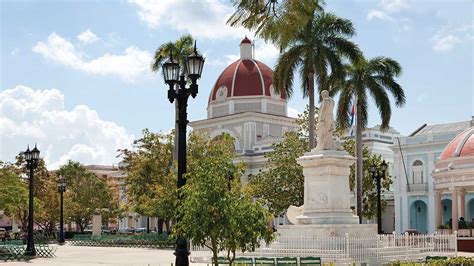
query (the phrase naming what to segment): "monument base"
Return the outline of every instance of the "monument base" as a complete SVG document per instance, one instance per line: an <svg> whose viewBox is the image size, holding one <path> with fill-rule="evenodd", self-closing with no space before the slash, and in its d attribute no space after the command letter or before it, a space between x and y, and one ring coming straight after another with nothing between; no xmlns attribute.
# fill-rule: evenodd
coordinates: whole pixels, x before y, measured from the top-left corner
<svg viewBox="0 0 474 266"><path fill-rule="evenodd" d="M296 217L297 223L295 223L300 225L319 224L359 224L358 216L352 215L351 211L350 209L345 212L341 210L340 212L334 212L330 211L324 212L310 213L302 215Z"/></svg>
<svg viewBox="0 0 474 266"><path fill-rule="evenodd" d="M356 237L369 236L377 235L377 224L299 224L297 225L281 225L277 227L276 226L277 232L281 237L293 237L297 236L308 237L327 237L331 236L342 237L347 234L352 237Z"/></svg>

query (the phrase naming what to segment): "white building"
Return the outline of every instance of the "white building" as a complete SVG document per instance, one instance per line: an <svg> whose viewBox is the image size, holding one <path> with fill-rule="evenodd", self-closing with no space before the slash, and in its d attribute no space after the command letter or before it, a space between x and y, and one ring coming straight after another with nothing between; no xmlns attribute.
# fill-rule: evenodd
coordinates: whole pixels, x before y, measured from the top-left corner
<svg viewBox="0 0 474 266"><path fill-rule="evenodd" d="M120 166L96 165L86 165L85 168L89 171L93 173L97 176L106 180L108 185L113 191L114 195L119 201L120 206L126 205L128 201L126 193L126 184L127 172L120 170ZM113 227L118 229L137 228L147 228L147 217L134 212L128 212L120 214L122 215L116 219L110 220L108 226ZM155 230L157 227L157 217L150 217L149 220L150 226L150 230Z"/></svg>
<svg viewBox="0 0 474 266"><path fill-rule="evenodd" d="M381 130L379 125L365 129L362 133L363 146L367 148L373 154L379 155L388 163L389 167L388 171L391 176L393 174L394 156L392 149L390 148L397 140L401 136L400 133L391 127L383 131ZM393 184L389 191L383 191L382 196L386 201L387 205L382 215L382 230L386 233L394 232L395 227L395 212L393 190ZM354 195L351 200L352 205L355 205ZM376 223L376 220L365 221L371 223ZM354 136L349 136L349 138L354 138Z"/></svg>
<svg viewBox="0 0 474 266"><path fill-rule="evenodd" d="M396 219L395 224L395 230L398 234L408 229L415 229L420 232L425 233L432 233L435 229L435 192L434 181L432 173L435 168L435 163L439 158L446 146L459 134L473 125L473 120L446 124L423 125L409 136L400 138L400 143L395 143L391 148L394 153L394 167L393 171L394 183L395 215ZM447 193L441 195L442 206L442 224L447 223L452 216L451 201L451 195ZM474 196L472 192L467 192L464 199L466 203L474 205L474 201L471 200ZM474 218L474 211L469 214L468 220ZM471 205L466 205L461 208L469 207Z"/></svg>
<svg viewBox="0 0 474 266"><path fill-rule="evenodd" d="M273 149L272 144L280 140L285 132L297 129L293 119L287 116L287 101L274 91L273 80L273 71L263 63L255 59L252 50L252 45L249 39L244 38L240 45L240 58L225 68L218 78L210 93L207 110L207 119L191 122L190 126L195 130L207 130L211 138L226 132L235 138L235 148L240 157L247 165L247 171L242 178L243 183L248 182L248 175L257 173L266 161L264 154Z"/></svg>

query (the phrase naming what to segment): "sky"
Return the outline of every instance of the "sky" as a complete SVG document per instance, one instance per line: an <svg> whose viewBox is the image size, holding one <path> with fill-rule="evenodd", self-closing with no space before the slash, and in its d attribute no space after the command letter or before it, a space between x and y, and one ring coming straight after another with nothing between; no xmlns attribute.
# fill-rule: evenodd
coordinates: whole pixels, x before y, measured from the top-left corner
<svg viewBox="0 0 474 266"><path fill-rule="evenodd" d="M170 1L132 0L126 1L72 0L66 1L0 0L0 161L12 161L19 152L36 143L49 168L56 169L70 159L86 164L117 164L117 149L130 148L133 140L139 137L144 127L156 132L167 132L173 127L174 109L167 99L166 89L160 73L151 73L150 66L154 52L160 44L175 40L184 34L192 34L206 59L197 97L189 101L188 112L190 121L205 119L208 95L218 76L227 65L238 57L240 42L246 34L253 39L252 33L240 28L231 28L224 23L234 10L230 1L208 0L188 0ZM387 56L397 60L404 69L398 80L406 92L407 102L403 109L393 106L391 126L406 136L424 123L432 124L470 120L474 112L473 77L474 3L469 0L328 0L325 9L353 22L358 33L352 40L358 44L366 57ZM256 58L273 68L279 51L271 44L256 38ZM304 110L307 100L302 97L297 82L294 96L288 103L290 116L295 116ZM372 103L369 107L369 127L381 122L377 109Z"/></svg>

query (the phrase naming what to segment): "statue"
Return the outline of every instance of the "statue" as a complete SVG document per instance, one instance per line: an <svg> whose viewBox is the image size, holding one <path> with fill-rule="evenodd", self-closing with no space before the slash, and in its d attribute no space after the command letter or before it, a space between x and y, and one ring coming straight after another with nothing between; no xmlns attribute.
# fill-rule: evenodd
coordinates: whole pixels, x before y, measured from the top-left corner
<svg viewBox="0 0 474 266"><path fill-rule="evenodd" d="M319 111L319 117L317 127L317 144L316 149L317 151L326 150L336 150L337 148L334 143L332 136L332 134L335 128L334 120L333 115L334 101L329 95L329 91L325 90L320 93L323 99L320 106Z"/></svg>

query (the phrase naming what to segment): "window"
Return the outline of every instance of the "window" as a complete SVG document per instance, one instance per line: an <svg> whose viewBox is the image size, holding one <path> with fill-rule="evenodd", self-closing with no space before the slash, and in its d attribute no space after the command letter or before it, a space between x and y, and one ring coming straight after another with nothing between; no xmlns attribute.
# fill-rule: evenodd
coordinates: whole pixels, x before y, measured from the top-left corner
<svg viewBox="0 0 474 266"><path fill-rule="evenodd" d="M221 86L218 90L216 96L217 100L224 100L227 96L227 87L225 86Z"/></svg>
<svg viewBox="0 0 474 266"><path fill-rule="evenodd" d="M415 184L422 184L423 182L423 163L419 160L415 160L412 166L412 183Z"/></svg>

